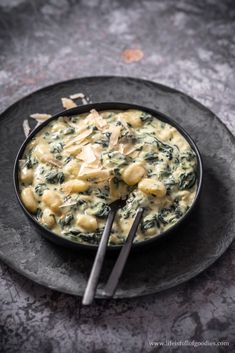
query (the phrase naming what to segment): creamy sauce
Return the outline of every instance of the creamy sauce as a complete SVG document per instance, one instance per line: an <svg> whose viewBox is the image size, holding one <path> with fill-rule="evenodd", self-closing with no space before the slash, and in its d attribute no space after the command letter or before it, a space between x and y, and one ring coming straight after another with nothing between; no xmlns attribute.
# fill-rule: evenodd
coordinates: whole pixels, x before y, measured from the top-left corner
<svg viewBox="0 0 235 353"><path fill-rule="evenodd" d="M109 205L112 201L128 196L126 206L117 212L109 244L122 244L125 240L138 207L144 207L144 214L134 242L142 241L161 233L175 224L187 211L195 198L197 161L195 153L182 135L172 126L159 120L148 113L136 110L98 112L93 109L90 113L67 117L61 117L48 123L29 143L20 162L19 174L21 198L25 206L35 217L40 223L58 235L80 243L98 244L110 209Z"/></svg>

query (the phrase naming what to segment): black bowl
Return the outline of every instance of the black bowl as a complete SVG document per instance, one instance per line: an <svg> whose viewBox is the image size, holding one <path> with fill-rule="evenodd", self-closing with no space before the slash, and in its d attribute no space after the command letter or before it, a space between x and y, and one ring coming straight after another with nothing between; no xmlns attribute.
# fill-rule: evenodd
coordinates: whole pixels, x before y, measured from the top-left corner
<svg viewBox="0 0 235 353"><path fill-rule="evenodd" d="M132 244L134 249L141 248L146 245L153 245L153 243L162 238L174 233L177 228L182 225L192 212L198 202L202 184L203 169L201 155L195 143L190 136L180 125L170 118L162 113L152 109L142 106L133 104L116 102L107 102L103 103L97 103L85 105L63 111L55 115L35 128L26 139L20 148L15 161L13 179L14 177L14 186L17 198L20 205L26 215L42 236L59 245L75 249L92 250L96 250L98 245L78 243L68 239L59 236L40 224L28 210L24 206L19 195L19 183L18 176L19 162L30 140L44 127L51 121L61 116L71 116L76 114L80 114L88 112L92 109L96 109L97 111L114 110L118 110L137 109L149 113L160 120L173 126L183 135L194 151L197 157L197 189L194 201L186 213L181 217L177 223L167 230L147 240ZM123 245L109 245L107 250L119 250Z"/></svg>

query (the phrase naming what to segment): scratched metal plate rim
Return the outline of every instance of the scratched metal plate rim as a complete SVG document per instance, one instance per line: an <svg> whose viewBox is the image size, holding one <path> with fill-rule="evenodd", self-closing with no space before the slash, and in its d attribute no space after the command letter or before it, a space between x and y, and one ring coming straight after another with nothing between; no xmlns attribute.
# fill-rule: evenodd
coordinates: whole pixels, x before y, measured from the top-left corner
<svg viewBox="0 0 235 353"><path fill-rule="evenodd" d="M200 206L189 223L175 235L140 254L133 254L130 258L124 275L114 298L128 298L155 293L177 285L186 281L203 271L220 257L233 241L235 236L234 217L235 202L232 197L234 190L235 171L232 163L235 147L234 137L226 127L211 111L195 100L181 92L157 83L137 78L112 76L98 76L94 77L85 77L57 83L43 88L23 98L4 111L0 116L0 145L1 149L0 172L0 259L21 274L39 284L61 292L82 296L92 263L92 257L86 254L76 253L58 247L49 243L38 235L31 227L18 206L13 190L12 175L13 165L16 154L23 140L22 121L32 113L38 111L54 114L60 110L60 98L81 91L91 98L92 102L113 101L120 101L140 104L154 108L170 116L182 125L196 141L204 159L205 179ZM101 289L106 280L113 263L113 258L108 258L105 263L105 267L97 293L97 298L101 297ZM215 199L220 199L221 209ZM215 198L215 189L217 193Z"/></svg>

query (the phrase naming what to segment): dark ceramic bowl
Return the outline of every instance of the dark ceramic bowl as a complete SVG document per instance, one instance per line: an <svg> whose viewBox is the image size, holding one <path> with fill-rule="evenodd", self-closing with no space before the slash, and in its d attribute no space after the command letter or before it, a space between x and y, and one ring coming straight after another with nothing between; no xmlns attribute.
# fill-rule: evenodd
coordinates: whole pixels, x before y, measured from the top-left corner
<svg viewBox="0 0 235 353"><path fill-rule="evenodd" d="M183 225L183 224L192 212L198 202L201 189L203 172L202 161L199 151L195 143L190 136L180 125L164 114L155 110L141 106L127 103L111 102L107 102L103 103L97 103L80 106L60 112L38 126L33 130L21 146L16 158L14 169L14 185L17 198L22 209L32 224L39 232L42 236L55 243L63 246L75 249L92 250L96 250L98 245L78 243L57 235L39 223L29 211L24 206L19 195L19 182L18 177L19 161L22 157L26 147L32 138L51 121L56 119L61 116L71 116L88 112L92 109L96 109L97 111L114 110L118 110L137 109L149 113L160 120L173 126L183 135L194 151L197 157L197 189L194 201L184 216L180 218L178 222L166 231L147 240L139 242L133 244L133 248L139 248L144 246L153 244L157 240L175 232L178 227ZM107 250L120 250L122 245L109 245Z"/></svg>

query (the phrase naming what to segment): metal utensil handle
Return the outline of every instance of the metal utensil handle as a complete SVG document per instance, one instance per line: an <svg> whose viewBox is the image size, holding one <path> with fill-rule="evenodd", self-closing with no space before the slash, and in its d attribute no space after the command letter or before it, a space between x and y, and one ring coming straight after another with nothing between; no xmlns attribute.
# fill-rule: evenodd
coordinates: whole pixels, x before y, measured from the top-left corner
<svg viewBox="0 0 235 353"><path fill-rule="evenodd" d="M104 231L101 238L95 259L89 278L82 302L83 305L90 305L93 301L98 282L98 281L102 266L106 251L107 245L111 230L114 219L115 218L116 210L111 210L108 216Z"/></svg>
<svg viewBox="0 0 235 353"><path fill-rule="evenodd" d="M143 208L139 208L137 211L134 221L130 230L126 241L121 250L117 260L110 275L107 283L105 287L103 292L104 296L108 297L112 297L115 291L120 278L127 260L134 238L144 210Z"/></svg>

